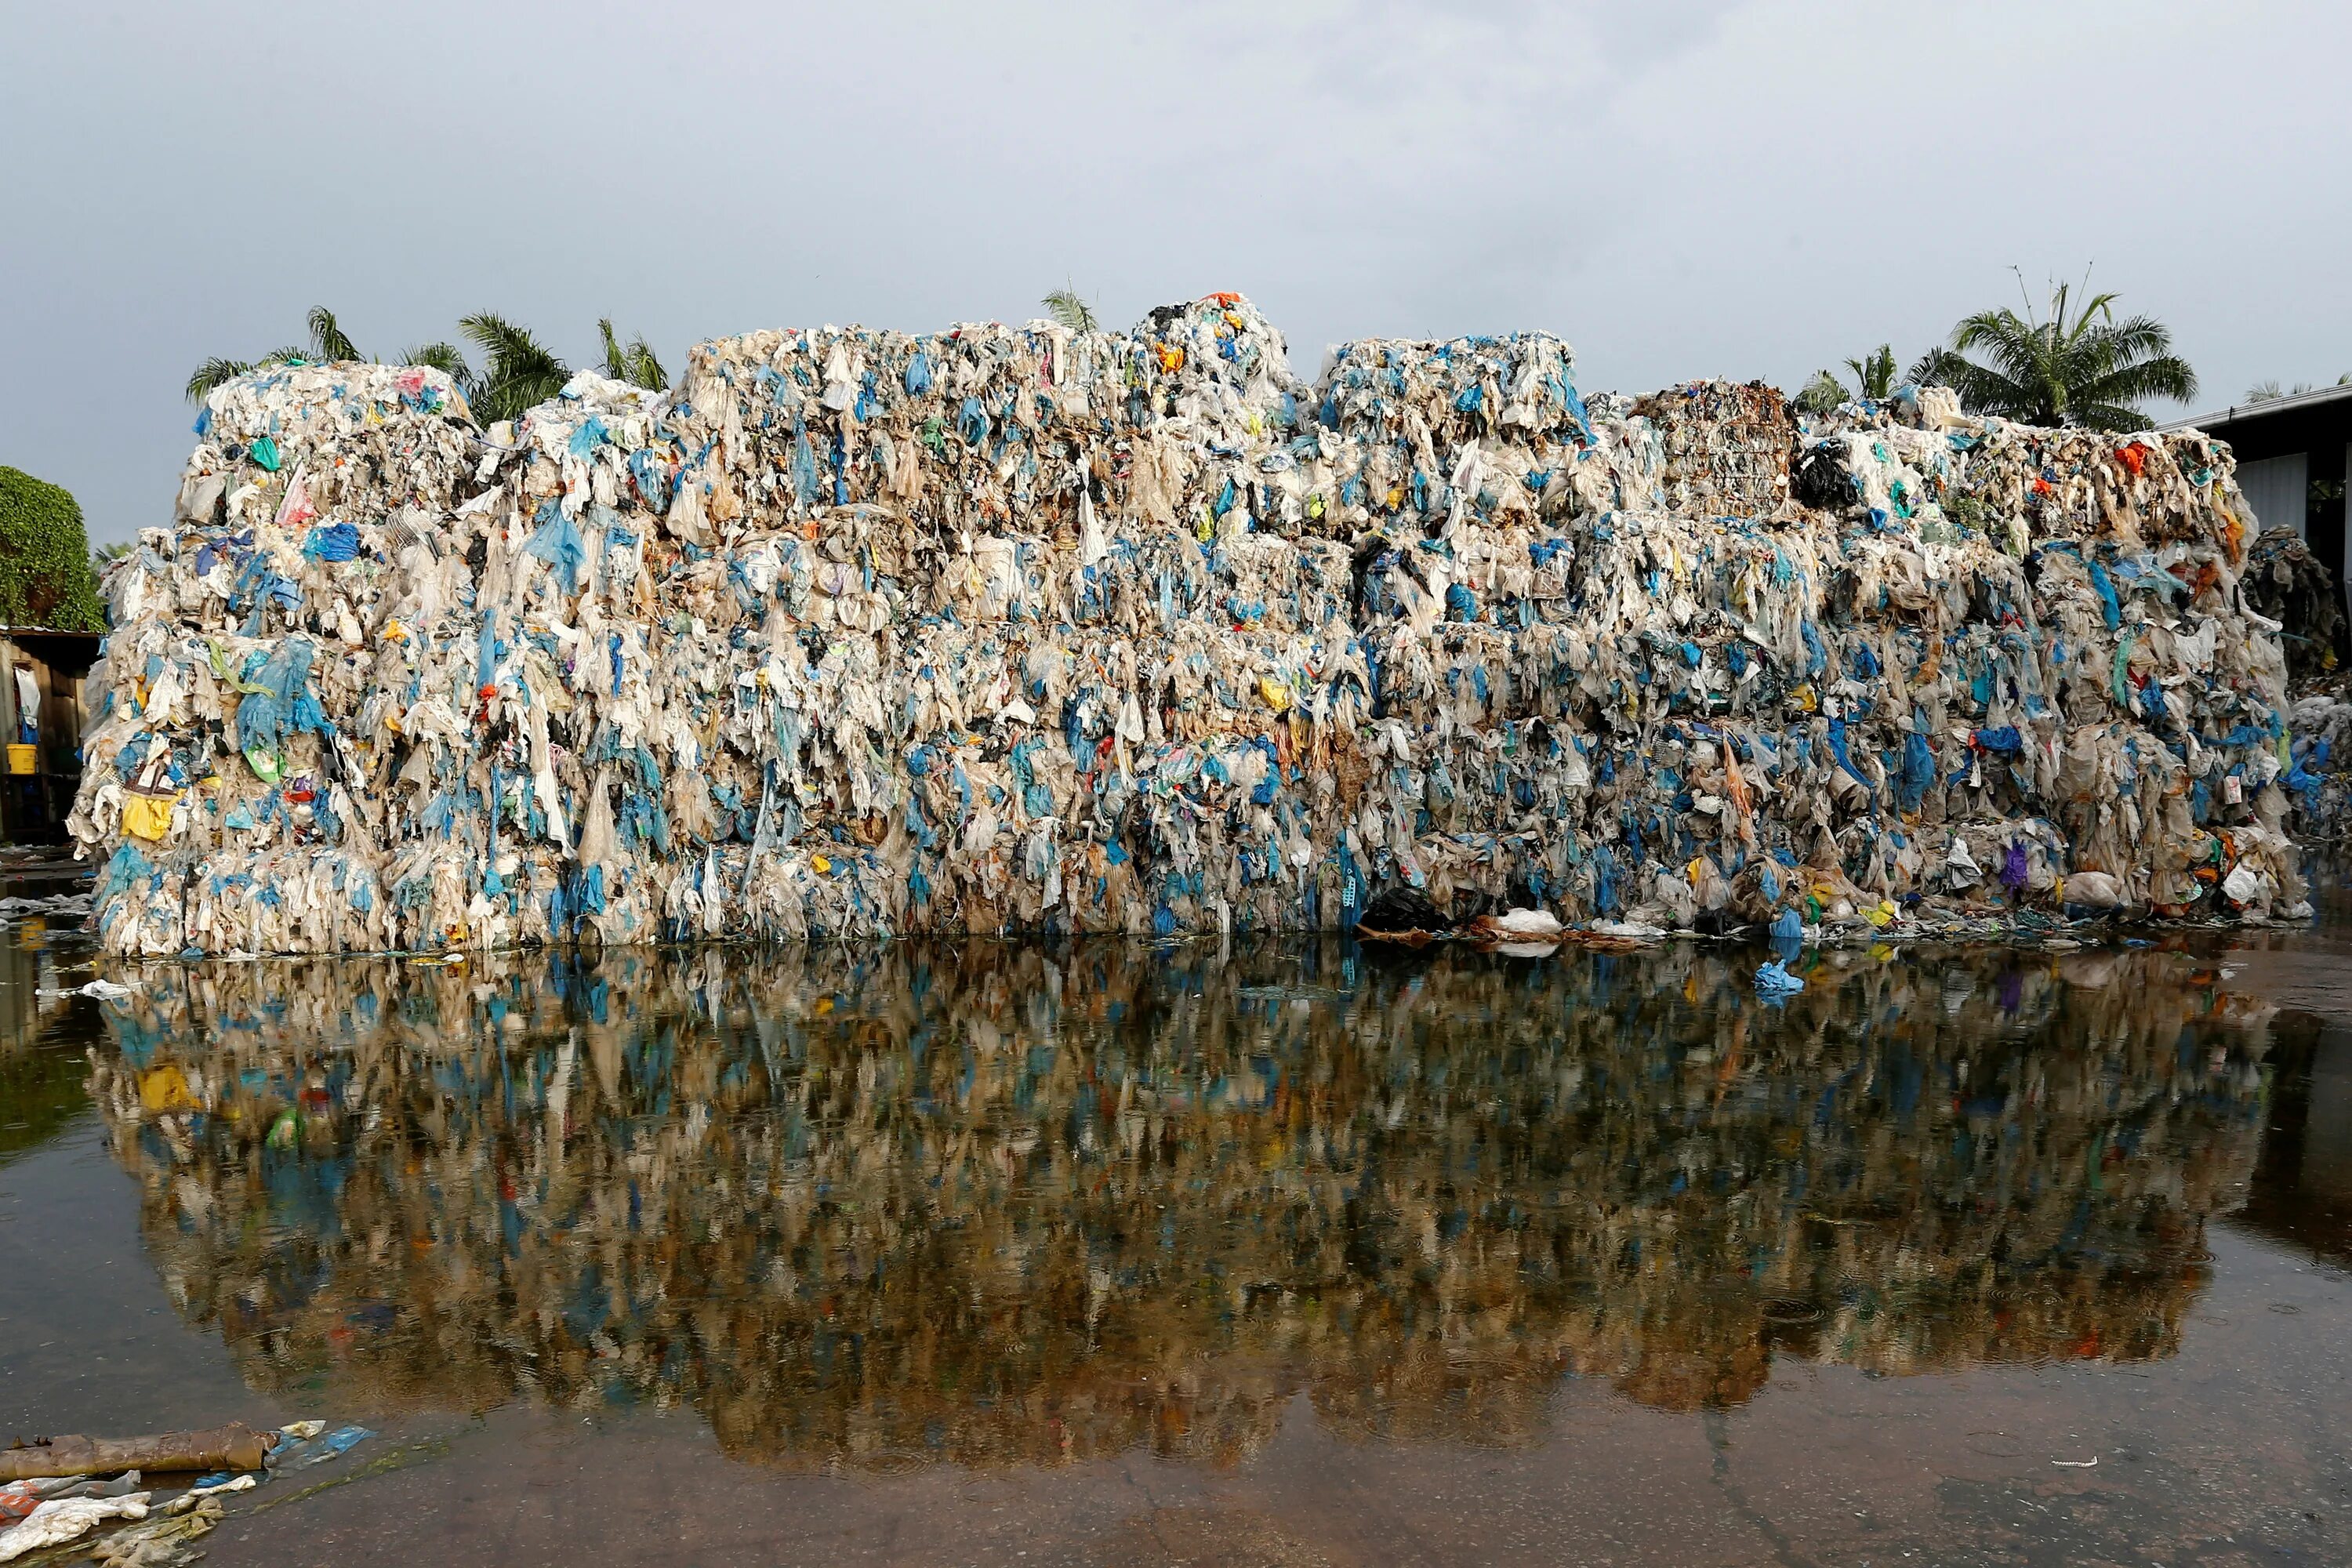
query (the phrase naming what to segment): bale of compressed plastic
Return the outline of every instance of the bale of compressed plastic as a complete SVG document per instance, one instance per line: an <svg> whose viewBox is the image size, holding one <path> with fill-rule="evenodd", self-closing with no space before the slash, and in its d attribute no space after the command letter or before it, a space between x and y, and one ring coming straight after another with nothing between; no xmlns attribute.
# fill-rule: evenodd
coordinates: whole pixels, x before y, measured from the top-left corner
<svg viewBox="0 0 2352 1568"><path fill-rule="evenodd" d="M927 931L1192 931L1348 925L1386 889L1461 910L1541 904L1567 922L1714 929L1795 910L1805 923L1966 931L2095 912L2285 914L2302 902L2287 816L2317 774L2291 735L2278 625L2247 595L2247 514L2225 448L2193 432L2117 437L1966 417L1948 393L1914 391L1800 424L1770 388L1701 382L1638 400L1580 395L1567 345L1546 334L1342 345L1312 388L1290 374L1280 334L1244 300L1212 295L1115 333L987 324L922 336L854 328L757 333L698 346L677 388L656 394L585 373L520 419L483 431L437 372L369 365L274 367L213 395L173 514L110 579L116 625L90 686L100 708L71 831L102 868L95 922L113 952L307 952Z"/></svg>
<svg viewBox="0 0 2352 1568"><path fill-rule="evenodd" d="M2247 605L2279 625L2291 680L2308 682L2336 671L2346 636L2344 604L2336 577L2298 531L2282 525L2263 531L2251 546L2243 579Z"/></svg>
<svg viewBox="0 0 2352 1568"><path fill-rule="evenodd" d="M1789 498L1790 466L1790 413L1782 394L1761 382L1740 384L1717 381L1687 384L1636 400L1631 412L1656 431L1664 507L1682 515L1757 517L1773 515Z"/></svg>

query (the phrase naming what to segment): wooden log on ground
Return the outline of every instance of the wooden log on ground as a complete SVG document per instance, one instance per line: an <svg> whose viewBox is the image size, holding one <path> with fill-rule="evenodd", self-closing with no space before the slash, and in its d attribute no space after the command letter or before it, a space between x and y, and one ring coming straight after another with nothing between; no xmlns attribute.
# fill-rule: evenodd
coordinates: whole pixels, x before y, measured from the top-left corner
<svg viewBox="0 0 2352 1568"><path fill-rule="evenodd" d="M145 1471L204 1471L259 1469L265 1465L268 1437L238 1422L211 1429L176 1432L117 1439L96 1439L81 1436L67 1436L0 1450L0 1483L25 1479L79 1475L111 1474L131 1469Z"/></svg>

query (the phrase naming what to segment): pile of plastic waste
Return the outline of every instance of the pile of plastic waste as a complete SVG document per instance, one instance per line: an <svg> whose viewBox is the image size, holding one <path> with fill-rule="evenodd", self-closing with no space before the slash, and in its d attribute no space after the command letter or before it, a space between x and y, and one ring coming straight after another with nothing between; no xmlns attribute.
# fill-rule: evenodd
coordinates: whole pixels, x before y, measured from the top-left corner
<svg viewBox="0 0 2352 1568"><path fill-rule="evenodd" d="M2243 590L2250 607L2279 624L2291 681L2290 768L2281 780L2290 803L2289 826L2298 840L2308 845L2340 846L2352 832L2352 684L2338 658L2346 640L2346 618L2337 578L2300 534L2286 526L2265 529L2250 549Z"/></svg>
<svg viewBox="0 0 2352 1568"><path fill-rule="evenodd" d="M2289 792L2292 829L2298 840L2310 845L2341 846L2352 834L2352 679L2339 672L2297 683L2292 712L2292 769L2280 780Z"/></svg>
<svg viewBox="0 0 2352 1568"><path fill-rule="evenodd" d="M1382 889L1412 888L1459 920L1515 908L1656 930L1772 920L1955 930L2082 910L2275 916L2301 905L2277 780L2291 765L2278 629L2243 601L2248 517L2226 449L2192 433L2117 437L1965 417L1937 390L1800 425L1770 388L1700 383L1638 400L1580 397L1567 345L1546 334L1343 345L1312 387L1289 372L1281 335L1238 296L1213 295L1116 333L980 324L922 337L851 328L756 333L700 345L677 386L657 395L585 374L519 421L483 430L437 372L376 365L274 366L226 385L207 402L175 510L107 580L117 625L90 688L100 706L71 831L103 866L95 922L115 953L383 950L712 937L1042 930L1157 932L1349 926Z"/></svg>
<svg viewBox="0 0 2352 1568"><path fill-rule="evenodd" d="M2248 605L2279 625L2291 680L2303 683L2336 671L2347 629L2343 601L2336 576L2295 530L2281 526L2265 529L2252 542L2243 577Z"/></svg>

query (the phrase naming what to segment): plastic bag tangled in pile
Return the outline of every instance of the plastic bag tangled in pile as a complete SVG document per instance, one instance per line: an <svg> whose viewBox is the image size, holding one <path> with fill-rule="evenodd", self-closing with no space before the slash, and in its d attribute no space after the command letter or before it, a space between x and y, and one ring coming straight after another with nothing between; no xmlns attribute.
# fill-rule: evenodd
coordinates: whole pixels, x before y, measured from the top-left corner
<svg viewBox="0 0 2352 1568"><path fill-rule="evenodd" d="M1966 418L1937 390L1800 426L1771 388L1703 383L1638 400L1580 397L1567 345L1545 334L1343 345L1312 387L1291 375L1279 333L1238 296L1214 295L1114 333L980 324L929 336L825 328L706 342L662 395L583 374L517 423L483 432L436 372L371 365L272 367L224 386L206 405L172 527L149 530L108 582L118 624L90 688L101 708L71 829L103 869L96 923L113 952L376 950L715 937L1040 930L1158 932L1347 926L1381 889L1410 886L1460 916L1506 905L1670 928L1773 919L1975 928L2034 909L2273 915L2301 905L2278 780L2291 764L2278 631L2241 596L2249 517L2226 449L2193 433L2120 437Z"/></svg>

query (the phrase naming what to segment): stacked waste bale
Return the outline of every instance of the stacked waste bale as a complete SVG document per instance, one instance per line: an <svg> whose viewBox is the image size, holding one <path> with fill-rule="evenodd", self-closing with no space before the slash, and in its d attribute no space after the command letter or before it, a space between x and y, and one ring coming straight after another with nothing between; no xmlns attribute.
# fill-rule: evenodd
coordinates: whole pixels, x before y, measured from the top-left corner
<svg viewBox="0 0 2352 1568"><path fill-rule="evenodd" d="M2352 829L2352 687L2338 661L2346 624L2337 579L2294 530L2282 526L2263 530L2252 547L2243 585L2249 606L2279 624L2289 671L2293 701L2291 767L2281 780L2290 802L2290 823L2299 841L2339 847Z"/></svg>
<svg viewBox="0 0 2352 1568"><path fill-rule="evenodd" d="M2254 540L2243 578L2248 605L2280 625L2291 679L2300 683L2313 683L2337 671L2347 630L2343 598L2336 577L2295 528L2275 526L2264 529Z"/></svg>
<svg viewBox="0 0 2352 1568"><path fill-rule="evenodd" d="M2118 437L1966 418L1941 391L1884 406L1848 410L1806 438L1799 464L1816 482L1844 470L1848 517L1924 564L1943 602L1937 681L1927 683L1924 666L1887 666L1885 695L1910 699L1911 721L1898 725L1928 748L1923 820L1952 824L1947 882L1995 871L2020 889L2064 899L2070 869L2081 903L2146 905L2162 913L2288 910L2303 900L2279 783L2291 763L2285 670L2275 626L2255 611L2241 588L2252 514L2235 483L2228 449L2193 431ZM1860 598L1900 599L1883 577L1856 575Z"/></svg>
<svg viewBox="0 0 2352 1568"><path fill-rule="evenodd" d="M484 432L436 372L368 365L274 367L227 385L208 403L175 513L109 579L118 623L92 686L103 706L72 827L102 872L98 926L115 952L299 952L716 937L1035 930L1160 932L1347 925L1381 889L1408 884L1453 907L1542 903L1571 921L1716 926L1772 917L1965 930L2088 909L2275 914L2300 903L2277 780L2291 763L2277 629L2243 602L2246 515L2225 450L2192 433L2119 438L1967 418L1938 391L1798 426L1770 388L1698 383L1639 400L1580 397L1567 345L1544 334L1343 345L1313 388L1291 375L1280 334L1244 300L1213 295L1117 333L983 324L926 336L827 328L710 342L660 395L584 374L519 421Z"/></svg>
<svg viewBox="0 0 2352 1568"><path fill-rule="evenodd" d="M1717 382L1691 384L1640 399L1632 407L1634 416L1647 420L1656 432L1664 481L1663 499L1665 509L1683 515L1757 517L1773 514L1789 497L1790 467L1790 411L1780 392L1760 383L1739 385Z"/></svg>

